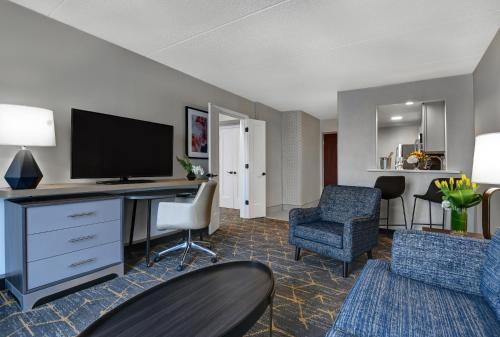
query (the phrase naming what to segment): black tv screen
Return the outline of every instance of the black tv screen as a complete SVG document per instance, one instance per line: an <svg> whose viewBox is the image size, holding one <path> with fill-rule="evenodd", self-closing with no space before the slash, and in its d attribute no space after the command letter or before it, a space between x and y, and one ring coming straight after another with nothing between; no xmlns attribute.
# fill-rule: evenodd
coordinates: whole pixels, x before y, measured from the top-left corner
<svg viewBox="0 0 500 337"><path fill-rule="evenodd" d="M173 127L168 125L115 116L76 109L72 109L71 133L71 178L114 178L171 176L173 168Z"/></svg>

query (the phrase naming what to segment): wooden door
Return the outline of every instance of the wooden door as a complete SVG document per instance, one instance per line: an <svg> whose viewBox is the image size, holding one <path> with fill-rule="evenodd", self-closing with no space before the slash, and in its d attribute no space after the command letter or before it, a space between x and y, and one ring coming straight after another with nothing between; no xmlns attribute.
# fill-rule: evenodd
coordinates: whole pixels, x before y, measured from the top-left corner
<svg viewBox="0 0 500 337"><path fill-rule="evenodd" d="M334 184L335 186L338 182L337 181L337 134L324 134L323 137L324 171L324 186Z"/></svg>

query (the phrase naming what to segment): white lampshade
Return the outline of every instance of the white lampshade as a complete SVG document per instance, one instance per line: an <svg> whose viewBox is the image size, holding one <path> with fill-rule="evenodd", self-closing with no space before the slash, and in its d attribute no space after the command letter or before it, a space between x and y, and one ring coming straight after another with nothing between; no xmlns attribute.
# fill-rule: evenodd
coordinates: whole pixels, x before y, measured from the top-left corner
<svg viewBox="0 0 500 337"><path fill-rule="evenodd" d="M500 132L494 133L483 134L476 137L475 144L472 178L472 182L487 184L500 184Z"/></svg>
<svg viewBox="0 0 500 337"><path fill-rule="evenodd" d="M53 111L46 109L34 107L16 105L0 104L0 145L40 146L56 146L54 120Z"/></svg>

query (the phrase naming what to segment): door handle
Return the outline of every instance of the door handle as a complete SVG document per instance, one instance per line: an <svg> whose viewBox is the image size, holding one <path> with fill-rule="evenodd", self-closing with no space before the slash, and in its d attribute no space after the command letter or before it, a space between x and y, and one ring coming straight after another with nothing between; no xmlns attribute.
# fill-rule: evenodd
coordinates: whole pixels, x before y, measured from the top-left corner
<svg viewBox="0 0 500 337"><path fill-rule="evenodd" d="M87 212L79 213L68 215L68 217L73 218L77 218L87 216L91 216L95 214L96 212L94 211L90 211L92 212Z"/></svg>
<svg viewBox="0 0 500 337"><path fill-rule="evenodd" d="M235 174L234 173L233 171L227 171L227 173L231 174Z"/></svg>
<svg viewBox="0 0 500 337"><path fill-rule="evenodd" d="M264 172L262 172L262 176L266 176L266 173Z"/></svg>
<svg viewBox="0 0 500 337"><path fill-rule="evenodd" d="M207 173L206 176L208 178L214 178L219 176L216 174Z"/></svg>

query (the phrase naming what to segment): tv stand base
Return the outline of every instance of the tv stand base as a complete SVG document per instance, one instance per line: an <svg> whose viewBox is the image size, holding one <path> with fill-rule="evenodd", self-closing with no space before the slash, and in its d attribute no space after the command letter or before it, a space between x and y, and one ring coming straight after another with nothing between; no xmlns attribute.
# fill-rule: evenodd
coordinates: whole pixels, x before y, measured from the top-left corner
<svg viewBox="0 0 500 337"><path fill-rule="evenodd" d="M121 180L116 180L98 181L95 183L100 184L109 185L126 184L130 184L149 183L153 183L154 181L155 180L139 179L130 180L128 179L119 179Z"/></svg>

